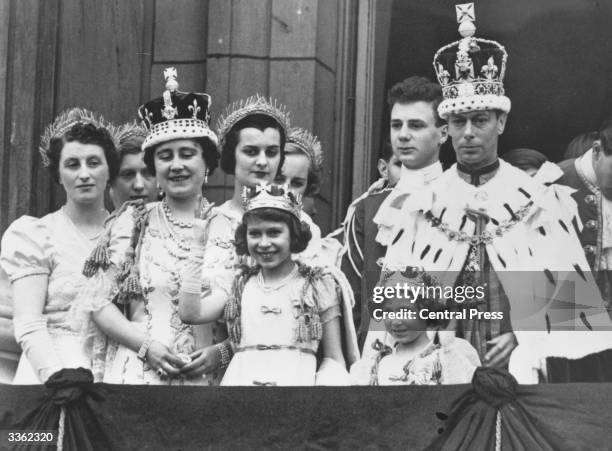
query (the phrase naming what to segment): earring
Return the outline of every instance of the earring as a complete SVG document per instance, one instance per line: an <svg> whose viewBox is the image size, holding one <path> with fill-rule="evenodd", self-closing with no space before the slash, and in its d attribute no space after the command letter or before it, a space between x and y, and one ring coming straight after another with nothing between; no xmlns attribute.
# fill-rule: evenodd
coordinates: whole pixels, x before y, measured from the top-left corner
<svg viewBox="0 0 612 451"><path fill-rule="evenodd" d="M207 168L205 171L204 184L208 184L208 177L209 171Z"/></svg>
<svg viewBox="0 0 612 451"><path fill-rule="evenodd" d="M156 185L157 187L158 200L159 199L161 200L163 197L164 196L164 192L159 183L157 183Z"/></svg>

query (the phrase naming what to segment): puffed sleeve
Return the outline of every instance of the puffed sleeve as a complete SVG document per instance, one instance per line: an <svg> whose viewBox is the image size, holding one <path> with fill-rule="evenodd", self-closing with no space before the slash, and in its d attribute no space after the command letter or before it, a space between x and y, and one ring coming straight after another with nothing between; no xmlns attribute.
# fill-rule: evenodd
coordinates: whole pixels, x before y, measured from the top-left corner
<svg viewBox="0 0 612 451"><path fill-rule="evenodd" d="M49 275L52 268L51 247L48 230L43 220L29 216L22 216L11 224L3 236L0 247L0 264L8 276L11 282L21 278L33 275Z"/></svg>
<svg viewBox="0 0 612 451"><path fill-rule="evenodd" d="M465 384L471 382L474 372L481 363L477 351L470 343L463 339L455 337L451 337L446 343L442 342L440 355L443 371L443 384Z"/></svg>
<svg viewBox="0 0 612 451"><path fill-rule="evenodd" d="M325 323L337 317L341 316L340 296L339 289L335 279L331 274L327 273L316 279L313 283L311 292L318 307L321 323Z"/></svg>
<svg viewBox="0 0 612 451"><path fill-rule="evenodd" d="M95 249L92 255L98 252L104 252L108 257L109 265L105 268L101 267L96 269L93 274L86 275L82 284L82 288L72 309L72 319L78 318L83 313L87 314L98 310L111 303L119 288L117 278L120 269L126 257L126 252L129 246L134 226L134 210L131 206L106 224L105 231Z"/></svg>
<svg viewBox="0 0 612 451"><path fill-rule="evenodd" d="M210 220L208 241L205 247L204 256L202 266L202 276L203 284L206 288L203 293L204 297L208 295L211 291L218 295L223 295L229 299L235 274L235 269L240 260L235 251L234 237L233 232L235 228L229 218L219 213L213 212Z"/></svg>

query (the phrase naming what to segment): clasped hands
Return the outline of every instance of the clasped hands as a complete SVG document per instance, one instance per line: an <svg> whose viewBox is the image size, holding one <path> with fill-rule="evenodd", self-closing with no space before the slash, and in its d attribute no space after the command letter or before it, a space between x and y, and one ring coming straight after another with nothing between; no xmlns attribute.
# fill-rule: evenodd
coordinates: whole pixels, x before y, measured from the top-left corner
<svg viewBox="0 0 612 451"><path fill-rule="evenodd" d="M182 358L177 353L173 352L165 345L157 341L153 341L148 350L146 356L146 360L150 367L153 368L162 379L166 377L177 377L196 378L215 371L221 366L221 355L218 349L214 345L199 349L189 355L189 362L186 358Z"/></svg>

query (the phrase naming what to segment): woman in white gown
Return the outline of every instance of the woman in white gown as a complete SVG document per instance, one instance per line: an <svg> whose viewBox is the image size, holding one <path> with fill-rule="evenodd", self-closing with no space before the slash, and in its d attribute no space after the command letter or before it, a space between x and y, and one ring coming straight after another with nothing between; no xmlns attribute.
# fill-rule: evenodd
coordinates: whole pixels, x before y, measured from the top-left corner
<svg viewBox="0 0 612 451"><path fill-rule="evenodd" d="M23 350L14 381L17 384L36 384L44 382L54 373L63 368L90 367L90 354L78 331L69 324L67 313L73 304L80 289L80 274L84 263L101 235L108 214L104 207L104 192L107 185L117 174L118 161L113 140L104 121L90 112L80 109L73 109L62 114L47 128L39 147L44 165L66 192L66 202L60 209L41 218L22 216L11 224L2 238L0 263L12 282L14 305L14 323L15 335Z"/></svg>
<svg viewBox="0 0 612 451"><path fill-rule="evenodd" d="M182 272L189 254L193 235L192 224L196 209L205 216L210 207L200 194L208 174L217 167L216 136L207 125L210 98L207 94L178 92L175 71L168 68L165 73L167 83L163 98L154 99L140 107L139 112L148 131L143 147L145 163L166 196L160 203L127 203L117 211L98 247L86 264L83 272L91 278L81 296L78 312L92 315L93 323L85 320L84 325L95 325L89 333L94 337L94 373L96 379L111 383L140 384L215 384L218 378L212 371L218 367L223 344L215 345L216 328L213 324L195 327L183 323L178 316L178 296ZM105 343L95 326L112 339Z"/></svg>

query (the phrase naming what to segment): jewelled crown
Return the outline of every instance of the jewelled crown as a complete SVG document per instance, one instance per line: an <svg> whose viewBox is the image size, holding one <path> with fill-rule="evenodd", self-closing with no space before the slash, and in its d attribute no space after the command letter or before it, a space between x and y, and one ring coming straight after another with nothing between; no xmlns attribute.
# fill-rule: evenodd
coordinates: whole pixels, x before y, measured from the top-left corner
<svg viewBox="0 0 612 451"><path fill-rule="evenodd" d="M436 53L433 61L434 69L443 92L443 99L438 108L439 115L446 119L450 113L463 113L472 111L497 109L509 113L511 106L510 99L505 96L503 81L505 75L507 59L507 53L504 47L495 41L472 37L477 29L474 24L475 18L474 7L473 3L456 5L457 20L459 24L459 29L462 39L440 48Z"/></svg>
<svg viewBox="0 0 612 451"><path fill-rule="evenodd" d="M164 76L166 83L162 97L151 100L138 108L138 113L148 133L142 146L143 150L163 142L178 139L209 138L216 146L218 142L217 135L209 128L211 97L205 93L188 93L178 91L177 70L173 67L164 69Z"/></svg>
<svg viewBox="0 0 612 451"><path fill-rule="evenodd" d="M308 157L311 162L317 169L321 168L323 161L323 157L321 144L318 138L307 130L297 127L289 129L287 139L287 143L291 143L297 146Z"/></svg>
<svg viewBox="0 0 612 451"><path fill-rule="evenodd" d="M288 212L300 220L302 208L301 196L290 191L288 185L275 185L265 183L252 187L244 187L242 195L243 204L246 212L262 208L273 208Z"/></svg>
<svg viewBox="0 0 612 451"><path fill-rule="evenodd" d="M241 100L240 100L229 105L224 113L217 123L217 133L222 144L228 132L241 120L250 115L259 114L267 115L276 121L282 128L286 136L290 127L290 116L285 106L281 104L272 98L268 99L258 94Z"/></svg>
<svg viewBox="0 0 612 451"><path fill-rule="evenodd" d="M104 128L108 130L113 140L116 148L119 144L118 136L114 132L114 127L100 115L83 108L73 108L60 113L51 124L46 127L41 137L39 148L39 152L44 166L48 167L50 163L47 153L52 139L57 138L62 138L75 124L90 124L98 128Z"/></svg>

